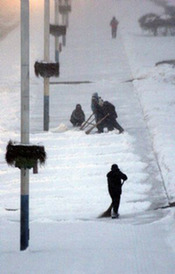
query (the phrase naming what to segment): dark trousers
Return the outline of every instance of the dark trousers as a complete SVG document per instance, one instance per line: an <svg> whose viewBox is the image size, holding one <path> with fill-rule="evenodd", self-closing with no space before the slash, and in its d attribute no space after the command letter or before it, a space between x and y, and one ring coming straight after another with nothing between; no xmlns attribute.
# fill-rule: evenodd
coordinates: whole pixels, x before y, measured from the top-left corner
<svg viewBox="0 0 175 274"><path fill-rule="evenodd" d="M83 121L79 119L80 120L73 118L72 117L70 121L73 125L74 126L81 126L81 124L85 121Z"/></svg>
<svg viewBox="0 0 175 274"><path fill-rule="evenodd" d="M116 38L117 34L117 28L112 28L111 31L112 38Z"/></svg>
<svg viewBox="0 0 175 274"><path fill-rule="evenodd" d="M103 128L104 128L103 124L103 120L97 127L98 131L98 133L103 133ZM96 120L96 124L97 123L103 118L103 115L97 115L95 116Z"/></svg>
<svg viewBox="0 0 175 274"><path fill-rule="evenodd" d="M120 203L120 195L118 195L113 199L112 200L112 204L114 212L115 213L117 214L118 212L119 207Z"/></svg>
<svg viewBox="0 0 175 274"><path fill-rule="evenodd" d="M119 130L121 132L125 131L124 130L116 120L114 120L112 124L114 127L115 128Z"/></svg>
<svg viewBox="0 0 175 274"><path fill-rule="evenodd" d="M109 189L109 193L111 197L112 201L112 206L115 214L116 213L117 215L119 207L120 203L120 199L121 193L120 192L112 191Z"/></svg>
<svg viewBox="0 0 175 274"><path fill-rule="evenodd" d="M115 129L119 130L120 133L124 131L124 130L116 120L117 119L111 118L109 121L109 126L112 128L117 128Z"/></svg>

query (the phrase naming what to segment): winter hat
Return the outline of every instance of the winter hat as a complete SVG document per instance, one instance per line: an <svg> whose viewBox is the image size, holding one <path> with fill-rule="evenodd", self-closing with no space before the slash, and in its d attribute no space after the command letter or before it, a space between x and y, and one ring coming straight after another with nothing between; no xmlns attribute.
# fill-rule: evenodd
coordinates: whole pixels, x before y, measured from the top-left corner
<svg viewBox="0 0 175 274"><path fill-rule="evenodd" d="M77 103L76 108L81 108L81 106L82 105L78 104Z"/></svg>
<svg viewBox="0 0 175 274"><path fill-rule="evenodd" d="M117 164L113 164L111 167L111 170L114 171L118 170L119 169Z"/></svg>
<svg viewBox="0 0 175 274"><path fill-rule="evenodd" d="M98 97L99 97L97 92L96 92L92 94L92 97L94 97L98 99Z"/></svg>

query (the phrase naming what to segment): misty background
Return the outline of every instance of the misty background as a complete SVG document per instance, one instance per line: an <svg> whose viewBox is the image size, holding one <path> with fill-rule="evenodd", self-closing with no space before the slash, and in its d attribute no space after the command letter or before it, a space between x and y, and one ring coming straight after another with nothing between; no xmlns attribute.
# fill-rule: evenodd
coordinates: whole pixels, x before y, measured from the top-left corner
<svg viewBox="0 0 175 274"><path fill-rule="evenodd" d="M20 18L20 0L0 0L0 40L3 38L12 30L19 24Z"/></svg>

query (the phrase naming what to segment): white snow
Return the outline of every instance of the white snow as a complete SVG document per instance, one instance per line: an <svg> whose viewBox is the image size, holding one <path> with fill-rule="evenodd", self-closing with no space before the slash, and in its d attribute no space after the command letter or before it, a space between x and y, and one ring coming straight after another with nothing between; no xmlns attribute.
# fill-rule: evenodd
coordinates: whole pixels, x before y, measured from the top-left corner
<svg viewBox="0 0 175 274"><path fill-rule="evenodd" d="M87 274L97 273L102 274L136 274L174 273L175 261L175 212L173 207L162 208L175 201L174 149L175 121L174 68L169 65L154 66L159 61L175 59L174 44L174 37L154 37L143 32L139 27L138 20L143 14L150 12L163 14L163 8L148 0L124 0L120 1L108 0L72 0L72 11L69 17L69 26L66 37L66 44L60 56L60 79L51 79L52 82L88 81L92 83L71 85L61 84L50 85L50 132L43 132L43 79L35 77L33 67L34 61L43 59L43 1L31 1L31 36L30 107L31 113L30 126L31 130L30 139L31 143L44 145L47 153L47 161L45 167L39 168L39 175L30 173L30 234L29 249L19 252L20 232L20 171L7 165L4 159L8 140L20 141L20 29L16 28L0 41L1 62L0 73L0 92L1 96L0 119L0 177L1 181L0 204L1 229L0 234L1 249L0 262L2 274L36 273ZM116 107L119 122L125 129L124 134L118 134L117 130L96 135L95 130L88 136L82 131L73 129L69 121L70 116L77 103L81 104L87 119L91 113L90 104L92 92L98 92L103 99L112 102ZM120 208L120 217L117 221L109 218L97 218L111 203L107 190L106 174L113 163L117 163L123 172L127 174L128 178L124 185ZM111 40L109 22L114 14L119 21L118 35L116 40ZM16 0L17 11L12 19L16 22L19 15L19 1ZM51 61L54 57L54 40L52 36L51 41ZM3 2L2 7L10 6L9 2ZM53 22L53 1L51 6ZM15 209L15 211L9 211L5 209ZM7 13L12 11L8 8Z"/></svg>

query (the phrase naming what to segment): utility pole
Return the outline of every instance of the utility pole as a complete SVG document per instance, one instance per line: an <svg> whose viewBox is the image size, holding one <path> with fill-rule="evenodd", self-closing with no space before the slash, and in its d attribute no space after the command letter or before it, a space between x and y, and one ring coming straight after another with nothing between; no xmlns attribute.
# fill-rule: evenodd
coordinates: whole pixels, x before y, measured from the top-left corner
<svg viewBox="0 0 175 274"><path fill-rule="evenodd" d="M56 35L55 37L55 61L58 62L59 62L59 39ZM57 25L59 25L59 9L58 0L55 0L55 25L59 26Z"/></svg>
<svg viewBox="0 0 175 274"><path fill-rule="evenodd" d="M49 63L50 59L49 53L50 49L50 0L45 0L44 9L44 61L47 63ZM48 77L44 77L44 131L48 131L49 129L49 79Z"/></svg>
<svg viewBox="0 0 175 274"><path fill-rule="evenodd" d="M69 13L68 9L66 13L65 16L65 24L67 28L69 25ZM65 4L67 8L69 7L69 0L65 0Z"/></svg>
<svg viewBox="0 0 175 274"><path fill-rule="evenodd" d="M21 144L29 144L29 0L21 0ZM24 250L28 247L29 237L29 169L21 168L21 202L20 225L20 250Z"/></svg>
<svg viewBox="0 0 175 274"><path fill-rule="evenodd" d="M66 15L63 11L62 16L62 25L66 26ZM64 35L62 37L62 41L64 47L66 44L66 36ZM65 8L65 4L64 2L64 6Z"/></svg>

